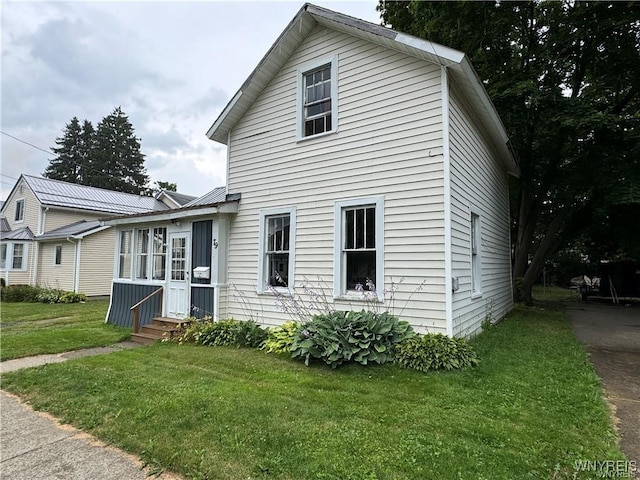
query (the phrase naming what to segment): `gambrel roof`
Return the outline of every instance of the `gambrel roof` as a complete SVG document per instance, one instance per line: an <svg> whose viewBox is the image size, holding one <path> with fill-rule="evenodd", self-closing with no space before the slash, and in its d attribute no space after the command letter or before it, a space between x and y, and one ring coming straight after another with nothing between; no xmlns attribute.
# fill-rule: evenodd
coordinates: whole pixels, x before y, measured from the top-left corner
<svg viewBox="0 0 640 480"><path fill-rule="evenodd" d="M500 155L502 161L510 173L519 175L519 168L511 150L510 142L504 127L488 95L466 55L462 52L381 26L307 3L298 12L224 109L206 134L210 139L226 145L228 141L228 134L315 26L320 25L376 44L445 67L458 85L487 130L491 139Z"/></svg>
<svg viewBox="0 0 640 480"><path fill-rule="evenodd" d="M40 203L44 206L109 213L115 215L141 213L153 211L168 210L166 205L153 197L144 196L114 191L56 180L23 174L21 175ZM9 198L20 182L20 178L9 195Z"/></svg>

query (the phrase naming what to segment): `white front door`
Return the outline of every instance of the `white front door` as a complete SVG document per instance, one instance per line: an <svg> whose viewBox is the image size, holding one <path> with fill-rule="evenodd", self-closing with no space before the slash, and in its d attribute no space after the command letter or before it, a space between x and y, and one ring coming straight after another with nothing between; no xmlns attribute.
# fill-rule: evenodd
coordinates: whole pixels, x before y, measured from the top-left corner
<svg viewBox="0 0 640 480"><path fill-rule="evenodd" d="M167 300L167 315L172 318L183 318L189 316L190 310L189 306L190 274L190 235L187 231L169 234L169 270Z"/></svg>

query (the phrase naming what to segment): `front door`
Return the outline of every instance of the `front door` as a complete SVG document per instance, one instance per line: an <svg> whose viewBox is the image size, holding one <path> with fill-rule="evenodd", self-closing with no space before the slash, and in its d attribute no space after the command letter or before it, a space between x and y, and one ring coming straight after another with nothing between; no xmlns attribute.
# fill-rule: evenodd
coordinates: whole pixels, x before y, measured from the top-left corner
<svg viewBox="0 0 640 480"><path fill-rule="evenodd" d="M187 231L169 234L169 271L167 301L167 315L172 318L183 318L189 316L189 301L190 257L189 249L190 243L190 235Z"/></svg>

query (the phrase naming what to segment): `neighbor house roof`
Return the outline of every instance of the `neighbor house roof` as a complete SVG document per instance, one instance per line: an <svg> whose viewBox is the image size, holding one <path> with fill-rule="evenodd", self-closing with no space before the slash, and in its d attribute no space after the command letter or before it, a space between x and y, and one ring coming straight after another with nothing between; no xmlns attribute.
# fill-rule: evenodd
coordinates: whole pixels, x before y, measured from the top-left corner
<svg viewBox="0 0 640 480"><path fill-rule="evenodd" d="M156 197L159 201L162 197L166 197L176 206L172 208L178 208L183 206L198 197L171 191L164 190L159 193Z"/></svg>
<svg viewBox="0 0 640 480"><path fill-rule="evenodd" d="M105 228L99 220L89 220L91 221L83 220L58 228L37 236L36 240L49 240L72 237L83 237L101 230Z"/></svg>
<svg viewBox="0 0 640 480"><path fill-rule="evenodd" d="M503 161L511 173L519 174L519 168L511 150L508 136L492 102L467 57L462 52L381 26L326 9L309 4L305 4L285 29L224 109L207 133L209 138L225 145L228 141L228 134L286 62L308 34L317 24L366 40L384 47L446 67L485 126Z"/></svg>
<svg viewBox="0 0 640 480"><path fill-rule="evenodd" d="M164 210L169 209L166 205L153 197L144 196L114 191L56 180L23 174L22 176L40 203L45 206L101 212L116 214L130 214ZM21 182L17 181L14 189Z"/></svg>
<svg viewBox="0 0 640 480"><path fill-rule="evenodd" d="M221 186L223 187L218 187L200 197L196 198L184 205L184 207L190 207L200 205L208 205L226 201L226 186Z"/></svg>
<svg viewBox="0 0 640 480"><path fill-rule="evenodd" d="M32 232L29 227L23 227L12 231L4 232L0 232L0 240L8 240L29 241L33 241L35 238Z"/></svg>

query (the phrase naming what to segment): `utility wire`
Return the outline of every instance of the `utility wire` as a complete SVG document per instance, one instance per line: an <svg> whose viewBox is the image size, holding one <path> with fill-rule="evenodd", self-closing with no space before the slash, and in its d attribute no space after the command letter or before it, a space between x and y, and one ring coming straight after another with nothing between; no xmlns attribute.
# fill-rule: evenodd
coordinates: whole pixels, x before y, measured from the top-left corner
<svg viewBox="0 0 640 480"><path fill-rule="evenodd" d="M41 148L28 142L9 134L3 131L0 131L0 133L9 137L15 140L25 144L50 155L52 154L52 152Z"/></svg>

